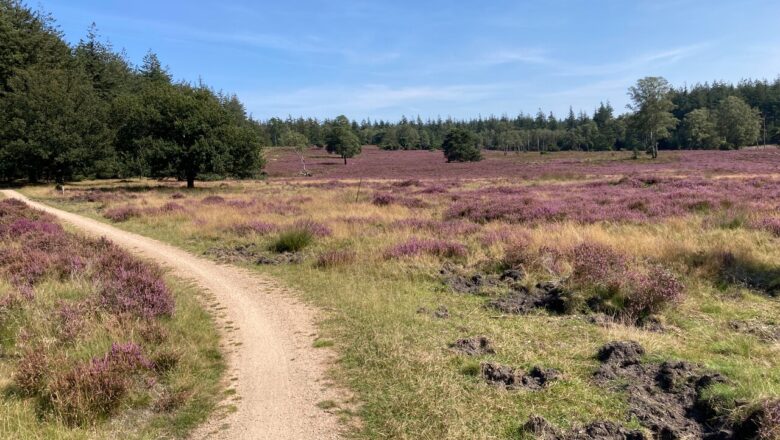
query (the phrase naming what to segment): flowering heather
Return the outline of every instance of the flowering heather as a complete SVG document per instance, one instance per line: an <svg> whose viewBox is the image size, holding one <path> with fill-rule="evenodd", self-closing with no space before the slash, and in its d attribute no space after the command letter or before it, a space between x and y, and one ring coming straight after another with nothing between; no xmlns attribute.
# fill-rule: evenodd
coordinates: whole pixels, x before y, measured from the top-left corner
<svg viewBox="0 0 780 440"><path fill-rule="evenodd" d="M129 313L139 317L148 318L160 316L169 316L173 313L174 305L173 299L160 274L147 264L128 256L121 256L123 251L115 251L108 255L103 256L102 267L112 269L104 273L99 294L101 306L115 313Z"/></svg>
<svg viewBox="0 0 780 440"><path fill-rule="evenodd" d="M641 318L660 311L669 304L676 302L683 296L684 285L669 271L657 265L648 267L641 273L629 273L626 281L628 292L624 301L623 313L630 317Z"/></svg>
<svg viewBox="0 0 780 440"><path fill-rule="evenodd" d="M574 247L569 253L574 268L572 276L577 282L593 284L598 284L609 285L620 282L628 268L628 257L616 251L610 247L602 244L590 242L584 242Z"/></svg>
<svg viewBox="0 0 780 440"><path fill-rule="evenodd" d="M773 218L766 218L756 221L751 224L755 229L759 229L764 230L768 232L777 237L780 237L780 218L775 217Z"/></svg>
<svg viewBox="0 0 780 440"><path fill-rule="evenodd" d="M372 204L379 206L386 206L394 203L398 200L394 195L387 193L375 193L372 199Z"/></svg>
<svg viewBox="0 0 780 440"><path fill-rule="evenodd" d="M244 223L234 224L229 227L230 231L239 235L253 234L262 235L267 235L277 231L278 230L278 226L274 224L260 221L250 221Z"/></svg>
<svg viewBox="0 0 780 440"><path fill-rule="evenodd" d="M445 218L465 218L482 223L498 220L516 223L539 224L566 220L582 223L591 223L605 221L639 222L660 218L706 213L737 207L758 211L770 211L780 203L780 182L772 179L674 179L654 180L652 184L636 184L636 179L624 179L617 182L601 182L578 184L506 187L491 187L462 192L459 197L445 212Z"/></svg>
<svg viewBox="0 0 780 440"><path fill-rule="evenodd" d="M186 210L186 208L178 203L174 202L168 202L156 209L157 212L162 213L175 213L182 212Z"/></svg>
<svg viewBox="0 0 780 440"><path fill-rule="evenodd" d="M79 333L83 325L83 317L86 308L83 304L75 303L61 303L57 312L59 334L59 338L64 341L73 341Z"/></svg>
<svg viewBox="0 0 780 440"><path fill-rule="evenodd" d="M217 205L222 204L226 202L226 200L224 197L216 195L211 195L204 198L200 201L202 204L209 205Z"/></svg>
<svg viewBox="0 0 780 440"><path fill-rule="evenodd" d="M467 253L467 248L463 245L459 243L441 240L412 238L405 242L395 245L385 251L385 258L398 258L423 254L432 255L449 258L454 257L464 257Z"/></svg>
<svg viewBox="0 0 780 440"><path fill-rule="evenodd" d="M132 343L116 344L102 357L93 358L90 362L80 364L71 370L57 376L49 385L49 391L46 396L50 402L51 407L58 416L71 425L85 425L99 418L111 415L116 410L132 384L133 375L148 370L152 365L141 353L140 347Z"/></svg>
<svg viewBox="0 0 780 440"><path fill-rule="evenodd" d="M293 223L292 228L294 230L301 230L309 232L312 235L318 237L327 237L332 235L332 231L330 227L322 223L318 222L308 219L301 219Z"/></svg>
<svg viewBox="0 0 780 440"><path fill-rule="evenodd" d="M569 285L576 289L595 289L601 299L609 303L615 313L635 319L641 319L661 310L669 304L677 301L682 297L684 286L673 274L661 266L645 264L602 244L586 242L576 246L568 252L573 269Z"/></svg>
<svg viewBox="0 0 780 440"><path fill-rule="evenodd" d="M112 221L117 222L123 222L135 217L139 217L142 213L140 209L136 207L127 205L114 208L107 209L103 214L104 217Z"/></svg>
<svg viewBox="0 0 780 440"><path fill-rule="evenodd" d="M507 228L502 228L494 230L488 231L484 233L479 237L479 241L485 246L491 246L495 244L502 243L509 243L513 238L516 234L511 229Z"/></svg>
<svg viewBox="0 0 780 440"><path fill-rule="evenodd" d="M417 193L422 194L441 194L446 193L450 190L446 186L439 184L432 184L417 191Z"/></svg>
<svg viewBox="0 0 780 440"><path fill-rule="evenodd" d="M63 231L62 227L58 224L43 220L33 220L25 218L20 218L7 225L0 225L0 235L19 236L32 232L52 235L61 234Z"/></svg>
<svg viewBox="0 0 780 440"><path fill-rule="evenodd" d="M471 222L454 220L455 221L439 221L426 219L412 218L397 220L391 223L389 227L400 229L424 230L435 234L444 236L463 235L469 235L476 232L481 229L480 225Z"/></svg>
<svg viewBox="0 0 780 440"><path fill-rule="evenodd" d="M313 176L305 179L432 179L510 178L521 180L590 178L594 176L617 176L644 173L659 175L741 175L746 176L777 173L780 160L780 149L746 149L734 151L662 151L656 160L631 160L632 153L627 151L613 152L559 152L543 155L535 152L505 155L496 151L484 151L484 161L468 163L446 163L441 151L414 150L410 151L387 151L372 147L365 147L360 155L352 159L353 166L338 166L338 157L323 156L320 150L311 149L306 156L307 167ZM282 149L271 149L268 154L275 156L267 164L266 170L270 177L299 177L300 160L295 152ZM337 181L310 183L336 188Z"/></svg>

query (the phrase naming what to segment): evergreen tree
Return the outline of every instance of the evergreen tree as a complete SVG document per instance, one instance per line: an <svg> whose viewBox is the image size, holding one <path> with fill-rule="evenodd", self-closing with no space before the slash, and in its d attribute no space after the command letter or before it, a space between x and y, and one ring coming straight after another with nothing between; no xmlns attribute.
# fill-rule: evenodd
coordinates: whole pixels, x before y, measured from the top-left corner
<svg viewBox="0 0 780 440"><path fill-rule="evenodd" d="M471 131L461 128L454 128L447 133L442 144L444 155L448 162L457 162L478 161L482 159L480 150L478 146L478 141L475 136Z"/></svg>
<svg viewBox="0 0 780 440"><path fill-rule="evenodd" d="M340 115L332 123L325 140L326 144L326 150L330 153L337 154L343 158L345 166L347 164L347 160L361 153L361 146L359 140L353 131L349 120L346 116Z"/></svg>

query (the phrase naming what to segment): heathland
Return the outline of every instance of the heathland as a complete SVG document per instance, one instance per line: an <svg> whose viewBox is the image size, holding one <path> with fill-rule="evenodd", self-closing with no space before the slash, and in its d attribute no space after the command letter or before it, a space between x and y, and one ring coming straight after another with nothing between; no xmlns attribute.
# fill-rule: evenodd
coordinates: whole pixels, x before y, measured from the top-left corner
<svg viewBox="0 0 780 440"><path fill-rule="evenodd" d="M1 386L0 437L18 439L49 438L140 438L183 437L207 418L219 401L224 367L217 331L211 317L199 304L199 289L164 273L158 266L132 256L107 240L88 238L63 228L52 216L30 208L19 200L0 200L0 350Z"/></svg>
<svg viewBox="0 0 780 440"><path fill-rule="evenodd" d="M298 176L300 159L293 150L276 150L267 156L269 180L208 182L196 190L182 191L177 182L142 180L81 182L58 192L47 187L28 187L23 192L47 203L99 219L209 257L278 277L301 291L304 298L325 310L318 347L332 347L340 354L331 375L356 393L356 402L322 402L323 409L340 414L362 438L512 438L544 434L559 438L594 431L703 436L777 435L780 387L779 343L780 243L780 150L772 148L724 152L678 152L662 154L657 160L635 159L628 152L487 154L481 163L447 164L439 152L388 152L369 148L348 166L316 149L306 150L305 160L314 177Z"/></svg>

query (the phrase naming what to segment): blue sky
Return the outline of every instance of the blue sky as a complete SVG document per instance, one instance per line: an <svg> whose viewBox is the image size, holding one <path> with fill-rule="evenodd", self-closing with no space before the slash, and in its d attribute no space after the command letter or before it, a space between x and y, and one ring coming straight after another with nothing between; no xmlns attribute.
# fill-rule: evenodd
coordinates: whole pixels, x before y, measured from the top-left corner
<svg viewBox="0 0 780 440"><path fill-rule="evenodd" d="M776 78L780 72L780 35L777 31L780 4L777 0L707 1L690 0L524 1L327 1L323 0L258 2L243 0L201 1L168 1L44 0L35 2L54 15L67 39L74 42L82 38L91 22L96 22L101 34L137 64L149 48L155 51L177 79L196 81L199 77L214 88L237 94L255 118L302 116L399 119L401 115L462 118L494 114L535 113L539 107L563 117L570 106L590 112L601 101L609 100L620 113L626 108L626 88L642 76L662 75L676 85L716 80L737 81L743 78Z"/></svg>

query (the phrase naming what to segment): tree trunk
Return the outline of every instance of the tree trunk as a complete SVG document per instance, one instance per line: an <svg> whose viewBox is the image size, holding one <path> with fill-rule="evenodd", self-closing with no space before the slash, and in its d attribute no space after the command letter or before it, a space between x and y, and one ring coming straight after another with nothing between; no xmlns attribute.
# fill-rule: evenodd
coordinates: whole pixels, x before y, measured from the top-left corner
<svg viewBox="0 0 780 440"><path fill-rule="evenodd" d="M195 179L195 174L193 173L187 173L186 179L187 181L187 188L193 188L196 186L194 185Z"/></svg>
<svg viewBox="0 0 780 440"><path fill-rule="evenodd" d="M342 156L344 160L344 165L347 165L347 158L346 156Z"/></svg>

